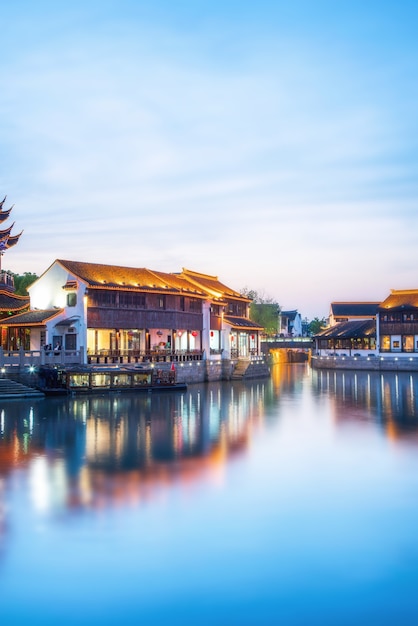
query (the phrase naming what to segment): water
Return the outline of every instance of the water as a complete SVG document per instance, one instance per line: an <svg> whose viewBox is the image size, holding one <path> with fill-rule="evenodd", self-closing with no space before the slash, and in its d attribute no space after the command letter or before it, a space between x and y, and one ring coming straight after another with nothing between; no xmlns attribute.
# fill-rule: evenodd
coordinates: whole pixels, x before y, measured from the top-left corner
<svg viewBox="0 0 418 626"><path fill-rule="evenodd" d="M314 372L305 365L275 366L271 379L246 383L191 385L187 393L119 395L0 402L0 623L5 626L35 624L68 626L89 624L114 625L302 625L418 624L418 605L415 595L418 579L418 375Z"/></svg>

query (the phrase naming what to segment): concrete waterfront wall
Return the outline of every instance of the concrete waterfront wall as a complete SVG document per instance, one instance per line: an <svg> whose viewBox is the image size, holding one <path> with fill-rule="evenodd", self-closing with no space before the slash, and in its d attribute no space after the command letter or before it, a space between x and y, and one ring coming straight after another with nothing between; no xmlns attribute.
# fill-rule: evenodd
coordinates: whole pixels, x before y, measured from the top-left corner
<svg viewBox="0 0 418 626"><path fill-rule="evenodd" d="M235 367L238 362L230 360L224 359L222 360L193 361L182 363L176 363L175 367L176 371L176 380L180 383L193 383L212 382L224 380L232 380ZM40 386L37 372L37 368L26 367L22 368L17 367L5 367L0 376L6 378L34 387ZM248 367L243 375L243 379L247 379L268 377L270 373L268 365L264 359L262 360L253 360L248 362ZM172 367L170 363L161 363L155 365L156 369L168 370Z"/></svg>
<svg viewBox="0 0 418 626"><path fill-rule="evenodd" d="M234 372L237 362L229 359L212 360L192 362L181 364L176 364L176 378L177 382L188 383L213 382L223 380L232 380ZM243 375L243 379L247 379L267 377L271 374L268 365L265 360L252 360L248 362L248 367ZM166 369L170 368L168 363Z"/></svg>
<svg viewBox="0 0 418 626"><path fill-rule="evenodd" d="M378 356L372 357L351 357L347 356L343 357L324 356L320 357L316 356L311 356L311 366L316 369L345 370L370 371L393 371L418 372L418 357L382 357Z"/></svg>

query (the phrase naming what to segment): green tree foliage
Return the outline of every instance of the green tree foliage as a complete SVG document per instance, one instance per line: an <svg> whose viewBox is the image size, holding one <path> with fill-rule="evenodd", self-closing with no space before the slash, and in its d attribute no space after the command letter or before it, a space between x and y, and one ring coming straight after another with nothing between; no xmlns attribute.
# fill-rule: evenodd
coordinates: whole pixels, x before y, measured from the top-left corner
<svg viewBox="0 0 418 626"><path fill-rule="evenodd" d="M249 288L245 288L240 291L242 295L252 300L250 307L250 319L262 326L267 335L275 335L278 331L278 318L280 311L280 306L274 299L256 291L247 289Z"/></svg>
<svg viewBox="0 0 418 626"><path fill-rule="evenodd" d="M16 274L12 274L14 278L15 293L18 295L28 296L27 288L39 277L37 275L26 271L23 275Z"/></svg>
<svg viewBox="0 0 418 626"><path fill-rule="evenodd" d="M327 322L326 318L318 319L320 318L316 317L309 323L308 328L308 330L309 334L313 336L320 332L321 330L327 326Z"/></svg>

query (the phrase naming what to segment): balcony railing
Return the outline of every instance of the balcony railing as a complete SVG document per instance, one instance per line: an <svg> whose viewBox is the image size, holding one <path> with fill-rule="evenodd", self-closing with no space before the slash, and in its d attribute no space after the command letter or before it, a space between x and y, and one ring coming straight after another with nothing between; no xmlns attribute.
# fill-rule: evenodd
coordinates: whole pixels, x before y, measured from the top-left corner
<svg viewBox="0 0 418 626"><path fill-rule="evenodd" d="M200 350L193 350L189 351L183 350L174 351L161 349L159 350L133 351L107 350L102 350L97 353L88 353L87 358L88 364L138 364L143 363L172 362L197 361L203 360L204 352Z"/></svg>

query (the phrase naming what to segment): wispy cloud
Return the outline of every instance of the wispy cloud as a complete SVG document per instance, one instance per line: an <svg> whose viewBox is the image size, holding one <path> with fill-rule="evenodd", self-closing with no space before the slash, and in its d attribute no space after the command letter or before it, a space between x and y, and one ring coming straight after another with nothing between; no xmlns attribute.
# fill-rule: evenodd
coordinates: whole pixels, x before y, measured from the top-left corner
<svg viewBox="0 0 418 626"><path fill-rule="evenodd" d="M262 2L267 14L245 6L238 20L217 2L206 15L191 11L182 24L162 1L141 11L135 3L125 2L118 13L112 3L56 7L37 15L28 4L26 14L9 7L7 13L6 53L0 61L4 96L0 105L0 127L2 138L0 185L16 205L15 218L26 230L18 249L6 257L13 271L42 271L57 257L142 265L172 272L184 265L217 274L237 288L249 284L309 313L326 309L336 289L344 288L348 299L364 289L382 292L409 278L418 258L416 241L417 159L416 85L410 80L411 58L417 51L410 34L387 43L382 36L389 31L383 10L378 16L356 5L366 23L381 20L382 34L363 31L354 20L339 21L336 10L323 22L312 15L298 22L296 9L279 14L276 3ZM14 51L7 46L18 33L23 37ZM372 268L374 274L363 286L364 267ZM394 52L389 61L387 44Z"/></svg>

